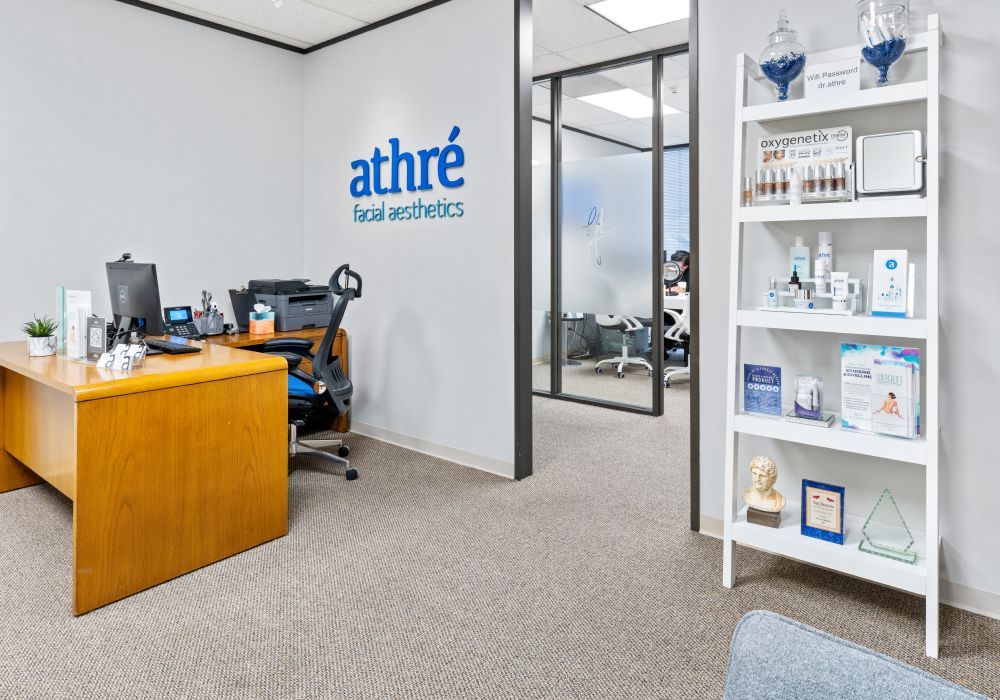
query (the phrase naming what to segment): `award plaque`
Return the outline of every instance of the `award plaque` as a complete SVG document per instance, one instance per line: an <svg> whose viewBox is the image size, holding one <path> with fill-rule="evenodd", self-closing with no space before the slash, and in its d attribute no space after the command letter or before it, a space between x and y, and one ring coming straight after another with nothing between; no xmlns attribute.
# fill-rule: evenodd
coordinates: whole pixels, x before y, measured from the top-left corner
<svg viewBox="0 0 1000 700"><path fill-rule="evenodd" d="M859 544L859 550L868 553L893 559L914 565L919 557L912 549L915 540L904 519L889 489L885 488L868 518L862 528L862 538Z"/></svg>
<svg viewBox="0 0 1000 700"><path fill-rule="evenodd" d="M837 544L844 544L845 534L844 502L845 492L844 487L803 479L802 483L801 534Z"/></svg>

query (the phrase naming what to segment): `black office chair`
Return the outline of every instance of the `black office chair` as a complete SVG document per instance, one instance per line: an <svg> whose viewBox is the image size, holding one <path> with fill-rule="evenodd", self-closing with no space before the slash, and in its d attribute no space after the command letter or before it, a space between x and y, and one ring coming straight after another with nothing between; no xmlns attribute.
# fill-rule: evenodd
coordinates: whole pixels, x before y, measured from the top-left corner
<svg viewBox="0 0 1000 700"><path fill-rule="evenodd" d="M332 355L333 344L349 303L362 295L362 278L346 264L339 267L330 278L329 285L333 294L337 297L329 325L315 354L311 353L312 341L304 338L281 338L269 340L257 348L264 352L284 357L288 361L289 457L303 452L345 466L347 480L355 480L359 474L348 462L349 448L342 440L298 440L299 428L328 427L332 420L349 412L354 386L344 373L340 357ZM304 358L312 362L312 376L298 368ZM334 447L339 448L336 455L323 450ZM345 281L343 287L340 282L342 275ZM352 278L357 287L351 287Z"/></svg>

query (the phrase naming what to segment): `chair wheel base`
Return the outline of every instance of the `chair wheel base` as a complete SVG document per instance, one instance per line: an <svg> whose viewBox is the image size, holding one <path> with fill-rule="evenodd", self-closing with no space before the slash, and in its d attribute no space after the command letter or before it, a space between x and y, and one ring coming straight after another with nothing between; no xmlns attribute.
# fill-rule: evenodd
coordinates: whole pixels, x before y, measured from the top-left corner
<svg viewBox="0 0 1000 700"><path fill-rule="evenodd" d="M343 458L347 458L350 454L350 450L349 446L345 445L341 445L338 450L338 455Z"/></svg>
<svg viewBox="0 0 1000 700"><path fill-rule="evenodd" d="M347 468L345 475L348 481L356 480L358 477L358 471L354 468Z"/></svg>

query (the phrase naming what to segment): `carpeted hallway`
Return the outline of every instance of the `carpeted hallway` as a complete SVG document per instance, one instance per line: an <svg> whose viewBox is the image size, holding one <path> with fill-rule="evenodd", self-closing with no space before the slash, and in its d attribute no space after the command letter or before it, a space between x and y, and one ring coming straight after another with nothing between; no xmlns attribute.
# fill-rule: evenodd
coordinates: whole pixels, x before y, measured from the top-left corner
<svg viewBox="0 0 1000 700"><path fill-rule="evenodd" d="M919 599L778 558L741 549L739 586L731 592L720 587L721 543L687 529L687 384L679 381L667 394L667 416L658 419L536 398L536 475L519 484L357 436L350 438L361 479L350 484L306 459L292 476L289 536L77 619L70 616L71 506L48 486L0 495L0 696L17 698L718 698L721 694L731 631L742 613L758 607L774 610L901 658L989 695L1000 696L1000 622L943 607L941 661L927 660L922 653L922 603Z"/></svg>

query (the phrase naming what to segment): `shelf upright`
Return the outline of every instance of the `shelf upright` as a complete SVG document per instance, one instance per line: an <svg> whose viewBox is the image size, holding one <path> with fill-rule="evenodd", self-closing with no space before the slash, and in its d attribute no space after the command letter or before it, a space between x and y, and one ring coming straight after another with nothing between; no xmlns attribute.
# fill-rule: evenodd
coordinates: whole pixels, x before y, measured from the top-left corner
<svg viewBox="0 0 1000 700"><path fill-rule="evenodd" d="M927 32L909 37L907 53L926 52L927 80L864 91L841 99L824 98L791 100L780 104L747 106L749 80L761 80L760 68L747 54L738 54L736 62L729 313L727 361L723 586L736 585L736 544L739 543L925 596L926 609L925 654L937 658L939 645L939 365L939 114L941 33L938 15L929 15ZM899 451L900 442L874 435L821 434L808 432L797 426L740 415L740 361L744 327L775 328L801 333L886 336L900 339L923 338L927 346L920 366L926 380L926 390L921 400L923 435ZM847 318L829 315L789 316L740 308L744 224L792 221L905 218L926 229L926 317L921 319L878 319L865 316ZM737 496L739 482L738 447L741 433L809 445L814 449L830 449L889 460L906 460L925 473L925 532L913 533L921 545L918 567L871 556L856 549L858 532L849 533L848 544L841 546L797 536L798 521L773 530L748 523ZM896 104L926 103L926 197L922 200L872 200L840 204L809 204L756 210L740 207L748 124L822 114L877 109ZM816 54L810 60L820 62L860 55L860 47L852 46ZM858 518L848 519L853 531L861 527Z"/></svg>

